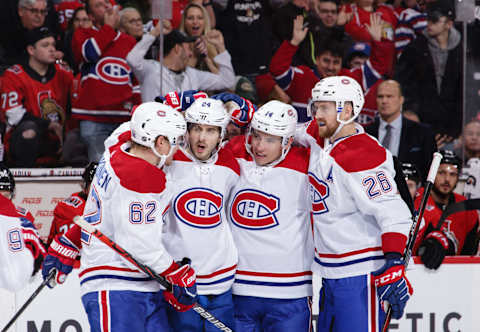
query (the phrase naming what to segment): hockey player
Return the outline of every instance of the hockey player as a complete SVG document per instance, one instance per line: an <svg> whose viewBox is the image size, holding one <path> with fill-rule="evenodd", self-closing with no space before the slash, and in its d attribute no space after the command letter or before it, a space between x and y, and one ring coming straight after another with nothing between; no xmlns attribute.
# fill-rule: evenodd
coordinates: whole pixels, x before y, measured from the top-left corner
<svg viewBox="0 0 480 332"><path fill-rule="evenodd" d="M410 211L398 193L394 178L393 156L379 144L377 140L358 129L353 122L362 109L364 99L362 88L354 79L344 76L336 76L323 79L314 86L310 107L314 119L299 131L298 141L311 146L309 171L310 193L314 230L315 256L312 270L322 277L317 332L332 331L378 331L385 320L385 313L379 306L387 300L392 308L392 318L397 319L401 317L412 290L404 273L404 266L401 256L404 250L411 221Z"/></svg>
<svg viewBox="0 0 480 332"><path fill-rule="evenodd" d="M188 256L192 261L192 266L197 274L198 302L227 326L234 326L234 312L231 288L233 283L238 258L227 217L226 209L231 189L238 181L240 170L239 165L230 150L220 147L230 118L222 102L218 100L207 98L202 98L197 100L184 112L187 125L186 145L178 149L171 166L166 167L166 172L176 184L172 206L168 214L163 240L166 249L176 261ZM167 312L173 330L181 332L200 331L213 331L217 329L193 311L179 312L170 307Z"/></svg>
<svg viewBox="0 0 480 332"><path fill-rule="evenodd" d="M297 120L297 113L292 106L276 101L269 101L255 112L246 136L237 136L231 139L226 147L231 148L240 165L241 175L233 189L229 205L229 215L232 225L233 236L239 252L239 259L233 288L235 311L235 331L273 331L277 332L310 331L311 320L312 275L310 268L313 257L313 248L309 210L309 202L303 197L308 189L308 149L292 146Z"/></svg>
<svg viewBox="0 0 480 332"><path fill-rule="evenodd" d="M48 247L57 234L65 234L69 229L75 225L73 222L73 218L78 215L82 215L90 188L91 183L95 174L98 164L95 162L91 162L86 167L82 176L83 181L82 186L82 191L73 194L68 198L58 203L54 210L54 218L51 225L47 243Z"/></svg>
<svg viewBox="0 0 480 332"><path fill-rule="evenodd" d="M38 269L45 254L45 250L39 238L38 233L31 222L19 215L9 196L10 190L12 183L13 177L8 169L2 168L0 172L0 260L2 263L0 267L0 287L12 291L17 291L23 288L27 284L29 279Z"/></svg>
<svg viewBox="0 0 480 332"><path fill-rule="evenodd" d="M441 264L446 255L476 255L478 248L479 225L478 218L478 214L476 210L458 212L447 217L442 225L438 225L441 214L449 205L466 200L464 196L454 193L455 188L458 182L458 177L461 170L462 161L450 150L441 151L443 156L432 190L431 195L428 200L424 214L424 223L422 223L415 246L418 250L414 250L420 257L425 266L430 269L437 269ZM415 206L419 206L423 195L423 188L420 188L416 195Z"/></svg>
<svg viewBox="0 0 480 332"><path fill-rule="evenodd" d="M171 187L161 167L170 162L179 139L185 133L186 127L185 121L180 113L165 105L152 102L142 104L134 111L130 124L131 130L120 134L116 130L108 140L104 154L98 166L84 210L84 218L128 251L137 259L162 275L173 285L173 292L162 292L159 284L129 264L120 256L97 239L82 231L82 243L80 280L83 303L89 319L91 331L170 331L165 310L166 304L162 297L163 293L166 300L178 310L187 310L193 306L196 296L195 273L189 264L182 265L176 264L161 242L164 217L170 207L171 197ZM62 274L70 272L74 259L78 255L80 244L72 233L78 228L72 227L66 234L55 238L50 246L43 270L44 275L54 268L58 271L57 279L60 283Z"/></svg>

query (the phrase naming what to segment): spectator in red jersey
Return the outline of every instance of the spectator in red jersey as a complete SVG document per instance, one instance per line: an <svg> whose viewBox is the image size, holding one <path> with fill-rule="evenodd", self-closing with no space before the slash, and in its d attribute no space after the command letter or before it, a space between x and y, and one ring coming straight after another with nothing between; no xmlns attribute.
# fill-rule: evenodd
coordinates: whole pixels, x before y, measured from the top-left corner
<svg viewBox="0 0 480 332"><path fill-rule="evenodd" d="M58 15L60 28L65 32L68 27L70 22L74 16L76 10L84 7L83 3L79 0L66 0L68 1L63 1L55 5L55 9Z"/></svg>
<svg viewBox="0 0 480 332"><path fill-rule="evenodd" d="M388 60L394 51L393 42L382 39L382 22L376 15L372 19L371 24L367 26L373 39L371 56L362 67L350 70L342 69L342 62L343 50L339 44L332 41L327 41L320 47L316 57L316 69L313 70L306 66L292 66L292 59L298 49L298 45L306 38L308 28L303 28L303 16L298 16L294 22L293 38L289 41L285 40L272 58L270 65L270 71L278 84L292 98L292 104L297 110L299 122L308 122L307 105L311 94L311 90L320 79L330 76L344 75L349 76L357 80L366 94L366 100L364 108L358 119L361 124L366 125L372 122L376 113L376 102L375 98L376 86L381 79L391 68L391 64Z"/></svg>
<svg viewBox="0 0 480 332"><path fill-rule="evenodd" d="M73 218L76 216L82 216L88 194L90 190L90 185L94 177L98 164L99 163L92 162L86 167L82 176L83 181L82 184L82 191L74 193L68 198L58 203L54 210L54 216L48 237L47 246L48 248L56 235L61 233L64 234L74 225Z"/></svg>
<svg viewBox="0 0 480 332"><path fill-rule="evenodd" d="M2 100L1 109L5 113L8 125L11 127L9 143L11 160L10 164L20 167L32 167L36 165L38 157L46 157L46 163L56 163L63 141L63 127L66 117L66 110L72 87L73 74L60 65L55 63L55 39L47 27L41 27L28 32L27 43L28 61L9 68L4 74L2 88Z"/></svg>
<svg viewBox="0 0 480 332"><path fill-rule="evenodd" d="M80 64L82 78L78 98L73 105L72 112L74 118L80 120L80 135L88 147L88 153L89 161L98 161L104 150L104 141L120 123L129 120L131 108L141 102L139 87L130 67L126 61L126 56L137 42L133 37L116 30L119 23L118 7L113 8L108 0L87 0L85 5L94 27L89 29L80 28L75 31L72 44L76 62Z"/></svg>
<svg viewBox="0 0 480 332"><path fill-rule="evenodd" d="M382 20L382 30L381 37L394 42L394 31L397 25L397 18L392 8L389 6L382 4L376 5L374 0L357 0L352 4L345 5L346 13L352 13L352 18L345 24L345 31L356 41L372 43L373 39L369 32L367 26L371 24L371 18L373 13Z"/></svg>
<svg viewBox="0 0 480 332"><path fill-rule="evenodd" d="M445 219L442 225L439 225L439 220L442 213L452 204L467 200L464 196L454 193L457 183L462 164L461 160L451 151L446 150L441 152L443 156L432 190L431 195L428 199L424 215L424 222L422 222L414 248L414 253L420 256L422 261L427 268L432 269L437 269L441 264L446 255L475 255L478 249L479 229L478 214L476 210L469 210L462 211L452 214ZM418 208L423 195L423 188L419 188L414 205Z"/></svg>
<svg viewBox="0 0 480 332"><path fill-rule="evenodd" d="M136 8L130 7L126 7L119 12L120 19L119 24L119 31L127 34L131 36L137 40L140 40L144 33L143 28L143 23L142 18L139 12Z"/></svg>

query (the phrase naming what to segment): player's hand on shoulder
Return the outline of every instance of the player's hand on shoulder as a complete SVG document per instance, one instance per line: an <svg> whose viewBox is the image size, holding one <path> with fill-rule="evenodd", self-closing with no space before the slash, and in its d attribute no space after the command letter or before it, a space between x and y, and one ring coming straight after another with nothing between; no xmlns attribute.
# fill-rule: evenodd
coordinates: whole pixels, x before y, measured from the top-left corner
<svg viewBox="0 0 480 332"><path fill-rule="evenodd" d="M410 297L413 293L413 289L405 274L405 268L403 260L400 258L387 258L386 263L379 269L373 272L372 273L372 278L377 290L377 295L381 302L383 310L386 312L386 302L392 307L392 318L396 319L400 319L403 315L406 304Z"/></svg>
<svg viewBox="0 0 480 332"><path fill-rule="evenodd" d="M427 268L436 270L440 266L444 259L449 249L450 244L447 237L443 231L439 230L435 230L427 234L422 242L419 247L417 252L421 259L423 263Z"/></svg>
<svg viewBox="0 0 480 332"><path fill-rule="evenodd" d="M172 292L164 291L164 296L167 302L173 306L178 311L183 312L191 309L196 302L197 295L196 278L195 272L190 265L190 259L187 263L184 258L181 264L176 263L170 270L163 274L167 281L172 284Z"/></svg>
<svg viewBox="0 0 480 332"><path fill-rule="evenodd" d="M228 108L232 120L234 124L241 128L245 127L252 121L253 115L257 109L256 105L249 100L232 93L224 92L210 97L214 99L220 100L225 104L226 103L233 102L236 107Z"/></svg>
<svg viewBox="0 0 480 332"><path fill-rule="evenodd" d="M43 280L47 279L53 269L57 270L55 280L47 285L52 288L57 284L62 284L66 281L66 276L72 271L76 258L79 254L79 250L64 235L60 234L55 237L50 246L46 257L43 264L42 272Z"/></svg>

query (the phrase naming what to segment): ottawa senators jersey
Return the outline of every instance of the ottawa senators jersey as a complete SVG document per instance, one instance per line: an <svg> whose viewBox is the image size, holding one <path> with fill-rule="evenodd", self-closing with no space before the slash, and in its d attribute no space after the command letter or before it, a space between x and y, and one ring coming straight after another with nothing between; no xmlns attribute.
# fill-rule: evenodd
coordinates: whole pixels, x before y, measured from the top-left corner
<svg viewBox="0 0 480 332"><path fill-rule="evenodd" d="M441 227L447 237L453 245L453 248L449 248L448 255L473 255L477 253L476 245L478 236L478 214L476 210L470 211L462 211L451 215L446 218ZM435 202L430 195L425 208L422 222L420 226L419 232L415 243L414 252L415 253L427 232L437 227L439 221L443 211ZM418 209L424 192L424 188L420 188L416 193L415 202L415 208ZM450 201L454 203L466 200L464 196L454 193L453 192Z"/></svg>
<svg viewBox="0 0 480 332"><path fill-rule="evenodd" d="M78 192L73 194L68 198L58 203L54 210L54 218L52 222L48 238L47 245L49 246L53 240L56 235L60 233L65 234L74 224L72 219L76 216L82 216L85 204L86 195L82 192Z"/></svg>
<svg viewBox="0 0 480 332"><path fill-rule="evenodd" d="M188 256L192 261L192 265L197 275L197 289L199 295L217 295L225 292L231 288L234 280L238 256L227 217L228 213L227 207L233 186L238 182L240 171L239 165L230 150L222 148L210 162L200 162L196 160L185 150L181 148L177 152L171 165L165 168L166 173L175 184L175 191L171 207L168 214L163 240L166 249L176 261Z"/></svg>
<svg viewBox="0 0 480 332"><path fill-rule="evenodd" d="M274 166L257 166L246 149L244 136L236 136L229 141L225 148L231 148L240 166L240 178L233 188L229 204L229 218L232 225L233 236L238 249L239 259L232 294L268 298L291 299L312 296L312 273L310 269L313 259L313 247L308 198L308 178L307 174L309 154L306 148L292 147L283 161Z"/></svg>
<svg viewBox="0 0 480 332"><path fill-rule="evenodd" d="M5 71L1 91L1 97L0 104L1 110L5 113L8 125L13 126L18 124L26 112L30 112L33 116L58 122L63 124L65 120L65 111L72 88L73 74L57 64L49 66L48 70L45 76L41 76L27 65L16 64Z"/></svg>

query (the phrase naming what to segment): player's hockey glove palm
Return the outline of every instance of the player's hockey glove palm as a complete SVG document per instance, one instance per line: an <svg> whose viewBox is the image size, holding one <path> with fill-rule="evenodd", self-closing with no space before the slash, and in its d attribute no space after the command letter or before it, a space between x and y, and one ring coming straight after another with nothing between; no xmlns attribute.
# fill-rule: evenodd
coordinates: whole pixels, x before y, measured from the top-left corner
<svg viewBox="0 0 480 332"><path fill-rule="evenodd" d="M249 100L232 93L225 92L212 96L213 99L221 100L224 103L228 103L226 102L232 101L239 105L239 108L231 111L231 119L234 124L240 128L244 128L252 121L253 115L256 110L256 106Z"/></svg>
<svg viewBox="0 0 480 332"><path fill-rule="evenodd" d="M449 243L448 239L445 234L441 231L437 230L438 231L433 231L428 234L427 235L420 245L418 251L418 255L420 256L423 263L427 268L432 269L436 269L440 266L444 259L446 254L449 249Z"/></svg>
<svg viewBox="0 0 480 332"><path fill-rule="evenodd" d="M34 267L32 275L36 274L40 267L46 255L46 250L43 243L40 239L38 232L30 221L26 219L22 218L22 234L25 245L30 251L34 259Z"/></svg>
<svg viewBox="0 0 480 332"><path fill-rule="evenodd" d="M194 90L188 90L179 93L175 91L169 93L163 97L159 96L155 98L155 101L160 102L169 106L173 108L178 111L184 111L191 106L196 99L202 98L206 98L209 96L205 92Z"/></svg>
<svg viewBox="0 0 480 332"><path fill-rule="evenodd" d="M413 293L413 289L405 275L405 268L402 259L388 259L383 267L372 273L372 278L377 290L377 295L381 302L383 309L386 313L387 303L392 307L392 318L399 319L402 317L406 304L410 297Z"/></svg>
<svg viewBox="0 0 480 332"><path fill-rule="evenodd" d="M53 268L57 271L55 281L48 284L51 289L57 284L64 284L67 275L72 271L75 261L75 260L79 253L79 251L77 247L63 235L59 234L53 240L48 250L48 254L44 261L42 273L44 280L48 277Z"/></svg>
<svg viewBox="0 0 480 332"><path fill-rule="evenodd" d="M168 303L169 303L178 311L183 312L191 309L196 302L197 294L197 288L195 282L196 277L195 272L191 267L190 264L180 265L176 264L175 270L165 275L166 280L172 284L172 292L163 291L164 296Z"/></svg>

